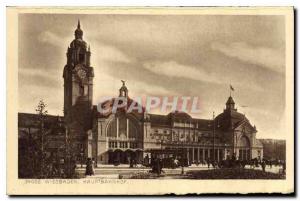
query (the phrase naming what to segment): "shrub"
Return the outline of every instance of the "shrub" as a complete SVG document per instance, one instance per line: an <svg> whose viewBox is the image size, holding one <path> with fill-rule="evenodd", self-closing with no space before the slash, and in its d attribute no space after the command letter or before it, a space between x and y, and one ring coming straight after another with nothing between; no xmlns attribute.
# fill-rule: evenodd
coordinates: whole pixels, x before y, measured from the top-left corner
<svg viewBox="0 0 300 201"><path fill-rule="evenodd" d="M285 176L281 174L277 174L269 172L264 172L260 170L243 169L237 168L233 168L229 169L219 169L209 170L189 171L187 173L188 177L192 179L285 179Z"/></svg>

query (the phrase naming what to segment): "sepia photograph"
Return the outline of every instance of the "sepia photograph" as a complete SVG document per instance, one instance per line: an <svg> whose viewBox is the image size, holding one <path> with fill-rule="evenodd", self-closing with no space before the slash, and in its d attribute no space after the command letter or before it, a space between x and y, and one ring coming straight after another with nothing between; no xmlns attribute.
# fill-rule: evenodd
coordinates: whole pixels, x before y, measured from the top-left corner
<svg viewBox="0 0 300 201"><path fill-rule="evenodd" d="M254 7L206 8L202 7L182 8L93 8L80 9L54 8L13 8L7 8L8 81L7 131L8 163L7 170L8 194L25 194L148 195L203 193L294 193L294 36L293 7Z"/></svg>

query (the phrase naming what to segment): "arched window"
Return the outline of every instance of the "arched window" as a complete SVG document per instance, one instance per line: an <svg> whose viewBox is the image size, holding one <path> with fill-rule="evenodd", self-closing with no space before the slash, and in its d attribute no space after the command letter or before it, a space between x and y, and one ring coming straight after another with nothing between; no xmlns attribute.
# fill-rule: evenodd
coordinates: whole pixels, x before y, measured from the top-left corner
<svg viewBox="0 0 300 201"><path fill-rule="evenodd" d="M238 146L247 148L250 147L250 143L248 137L244 136L242 136L239 141L238 144Z"/></svg>
<svg viewBox="0 0 300 201"><path fill-rule="evenodd" d="M133 119L129 118L124 115L125 116L120 116L116 117L111 121L110 121L106 131L107 132L106 135L108 137L117 137L117 134L119 138L134 138L138 139L138 138L142 137L142 135L139 131L137 122Z"/></svg>
<svg viewBox="0 0 300 201"><path fill-rule="evenodd" d="M116 119L115 119L111 121L108 126L107 131L107 137L117 137L117 123Z"/></svg>
<svg viewBox="0 0 300 201"><path fill-rule="evenodd" d="M133 120L129 120L129 138L139 138L138 131L137 127L134 121Z"/></svg>
<svg viewBox="0 0 300 201"><path fill-rule="evenodd" d="M120 118L119 116L119 137L122 138L126 138L127 132L127 120L125 116L121 116Z"/></svg>

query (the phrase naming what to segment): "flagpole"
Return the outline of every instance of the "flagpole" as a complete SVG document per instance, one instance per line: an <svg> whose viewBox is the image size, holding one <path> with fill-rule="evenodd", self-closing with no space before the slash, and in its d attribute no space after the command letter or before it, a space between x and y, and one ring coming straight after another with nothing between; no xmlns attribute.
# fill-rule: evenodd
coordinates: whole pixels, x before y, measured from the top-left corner
<svg viewBox="0 0 300 201"><path fill-rule="evenodd" d="M229 86L230 92L230 98L231 96L231 92L235 90L234 89L230 83L230 88Z"/></svg>

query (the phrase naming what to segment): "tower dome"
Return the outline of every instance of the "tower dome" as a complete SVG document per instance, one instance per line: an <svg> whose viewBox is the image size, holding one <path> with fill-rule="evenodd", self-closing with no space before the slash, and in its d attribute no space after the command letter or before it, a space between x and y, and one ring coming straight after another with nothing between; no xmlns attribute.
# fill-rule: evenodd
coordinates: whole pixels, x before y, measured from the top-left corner
<svg viewBox="0 0 300 201"><path fill-rule="evenodd" d="M83 39L83 32L81 28L80 21L81 20L78 20L78 24L76 29L74 33L75 37L75 39L70 43L70 47L73 48L80 48L86 50L87 50L87 44Z"/></svg>

